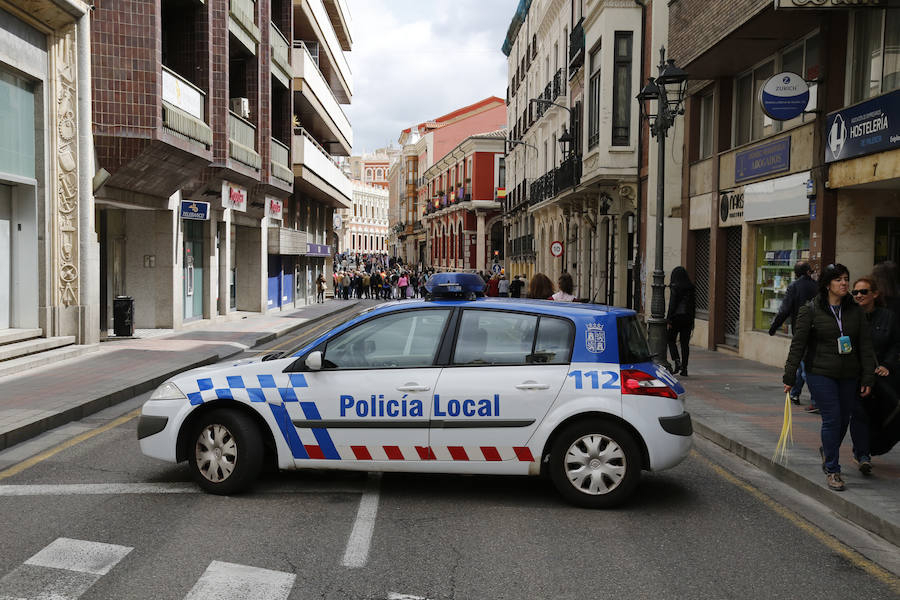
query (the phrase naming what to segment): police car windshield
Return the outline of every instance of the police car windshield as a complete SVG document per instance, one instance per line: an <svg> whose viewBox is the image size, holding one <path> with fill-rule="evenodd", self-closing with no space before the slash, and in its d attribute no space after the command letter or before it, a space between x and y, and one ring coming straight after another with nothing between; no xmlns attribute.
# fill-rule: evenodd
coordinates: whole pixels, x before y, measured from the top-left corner
<svg viewBox="0 0 900 600"><path fill-rule="evenodd" d="M643 329L635 315L619 317L617 320L618 325L617 329L619 352L619 359L621 364L631 364L651 361L652 355Z"/></svg>

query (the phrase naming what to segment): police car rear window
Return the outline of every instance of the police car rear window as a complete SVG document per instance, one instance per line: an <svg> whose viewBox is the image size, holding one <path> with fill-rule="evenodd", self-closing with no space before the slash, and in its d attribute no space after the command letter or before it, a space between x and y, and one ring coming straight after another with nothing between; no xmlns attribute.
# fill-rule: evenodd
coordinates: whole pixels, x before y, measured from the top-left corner
<svg viewBox="0 0 900 600"><path fill-rule="evenodd" d="M620 364L631 364L651 361L652 357L643 327L635 315L617 318L617 330Z"/></svg>
<svg viewBox="0 0 900 600"><path fill-rule="evenodd" d="M490 310L464 310L461 318L452 363L456 365L515 365L538 364L563 364L569 362L571 354L573 326L568 320L527 314Z"/></svg>

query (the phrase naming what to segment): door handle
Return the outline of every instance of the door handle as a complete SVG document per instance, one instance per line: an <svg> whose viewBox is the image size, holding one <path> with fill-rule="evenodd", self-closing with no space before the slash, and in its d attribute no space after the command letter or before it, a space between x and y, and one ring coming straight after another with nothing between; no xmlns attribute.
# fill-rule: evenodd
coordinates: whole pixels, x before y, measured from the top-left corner
<svg viewBox="0 0 900 600"><path fill-rule="evenodd" d="M547 384L538 383L533 381L527 381L522 383L515 386L517 389L524 390L544 390L549 389L550 386Z"/></svg>
<svg viewBox="0 0 900 600"><path fill-rule="evenodd" d="M414 383L408 383L404 385L396 388L398 391L409 392L421 392L430 390L430 386L421 385Z"/></svg>

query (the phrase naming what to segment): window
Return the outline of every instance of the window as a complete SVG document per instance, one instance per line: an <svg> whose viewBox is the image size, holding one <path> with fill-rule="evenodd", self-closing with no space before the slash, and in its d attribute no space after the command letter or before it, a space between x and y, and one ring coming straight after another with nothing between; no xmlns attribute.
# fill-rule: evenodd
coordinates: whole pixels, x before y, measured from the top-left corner
<svg viewBox="0 0 900 600"><path fill-rule="evenodd" d="M854 13L852 29L852 63L850 67L850 102L855 103L898 88L900 84L900 11L865 10Z"/></svg>
<svg viewBox="0 0 900 600"><path fill-rule="evenodd" d="M600 47L598 47L590 53L589 65L590 69L589 91L588 140L589 150L598 145L599 138L600 86Z"/></svg>
<svg viewBox="0 0 900 600"><path fill-rule="evenodd" d="M652 357L643 327L636 316L621 317L617 319L617 337L619 352L619 360L621 364L631 364L651 361Z"/></svg>
<svg viewBox="0 0 900 600"><path fill-rule="evenodd" d="M700 113L699 158L704 159L710 157L714 152L713 127L714 129L714 95L710 93L700 97Z"/></svg>
<svg viewBox="0 0 900 600"><path fill-rule="evenodd" d="M366 172L366 179L367 181L371 181L373 177L373 173L372 169L367 169Z"/></svg>
<svg viewBox="0 0 900 600"><path fill-rule="evenodd" d="M567 364L570 360L574 330L572 323L564 319L542 316L539 321L537 337L534 350L528 362L544 364Z"/></svg>
<svg viewBox="0 0 900 600"><path fill-rule="evenodd" d="M757 227L756 244L756 303L754 315L754 329L767 330L779 307L793 278L793 265L800 261L808 261L810 256L809 241L809 221L787 224L764 225ZM788 333L788 323L782 327L782 332Z"/></svg>
<svg viewBox="0 0 900 600"><path fill-rule="evenodd" d="M532 353L538 316L498 311L478 310L464 310L462 317L453 358L452 365L523 365L531 363L533 358Z"/></svg>
<svg viewBox="0 0 900 600"><path fill-rule="evenodd" d="M614 71L613 92L613 112L612 145L617 146L628 146L630 139L630 116L632 100L631 77L632 51L632 44L633 36L632 32L615 32L615 41Z"/></svg>
<svg viewBox="0 0 900 600"><path fill-rule="evenodd" d="M708 320L709 304L709 290L710 286L709 275L710 251L710 230L708 229L694 231L695 245L695 291L696 317Z"/></svg>

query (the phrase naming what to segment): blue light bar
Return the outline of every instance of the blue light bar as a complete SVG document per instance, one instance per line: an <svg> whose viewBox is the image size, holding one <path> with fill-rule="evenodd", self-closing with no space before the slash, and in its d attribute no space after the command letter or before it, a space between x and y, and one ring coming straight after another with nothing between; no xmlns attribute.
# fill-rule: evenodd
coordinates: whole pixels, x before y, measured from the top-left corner
<svg viewBox="0 0 900 600"><path fill-rule="evenodd" d="M432 299L444 298L475 297L484 296L485 282L479 275L472 273L450 273L436 273L429 278L425 286L428 293Z"/></svg>

